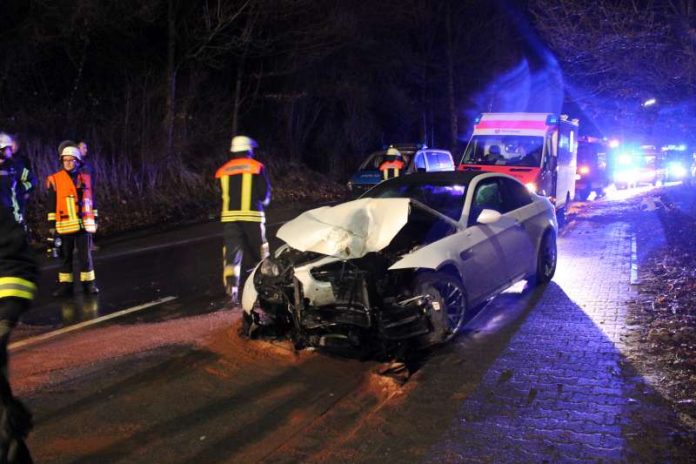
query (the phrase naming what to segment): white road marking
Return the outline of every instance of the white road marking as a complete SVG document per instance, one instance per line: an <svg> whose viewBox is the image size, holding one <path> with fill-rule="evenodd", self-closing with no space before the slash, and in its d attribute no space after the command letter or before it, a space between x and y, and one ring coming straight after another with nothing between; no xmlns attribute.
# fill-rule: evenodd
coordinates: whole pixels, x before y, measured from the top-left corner
<svg viewBox="0 0 696 464"><path fill-rule="evenodd" d="M119 311L94 319L83 322L29 338L10 344L8 349L12 350L24 347L53 338L60 335L74 331L129 314L136 312L177 299L177 297L169 296L160 299Z"/></svg>
<svg viewBox="0 0 696 464"><path fill-rule="evenodd" d="M636 235L634 232L631 236L631 254L630 277L630 284L635 285L639 284L638 269L637 250L637 246Z"/></svg>

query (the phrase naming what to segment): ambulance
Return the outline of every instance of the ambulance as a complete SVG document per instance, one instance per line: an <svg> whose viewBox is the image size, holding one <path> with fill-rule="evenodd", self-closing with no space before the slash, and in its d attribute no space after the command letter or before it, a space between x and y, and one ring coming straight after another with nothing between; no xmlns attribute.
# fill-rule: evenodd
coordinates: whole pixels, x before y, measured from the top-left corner
<svg viewBox="0 0 696 464"><path fill-rule="evenodd" d="M518 179L531 191L549 198L555 206L560 221L564 220L567 207L575 196L575 188L579 123L577 119L569 120L567 116L547 113L484 113L475 118L473 133L458 166L459 171L485 171L505 173Z"/></svg>

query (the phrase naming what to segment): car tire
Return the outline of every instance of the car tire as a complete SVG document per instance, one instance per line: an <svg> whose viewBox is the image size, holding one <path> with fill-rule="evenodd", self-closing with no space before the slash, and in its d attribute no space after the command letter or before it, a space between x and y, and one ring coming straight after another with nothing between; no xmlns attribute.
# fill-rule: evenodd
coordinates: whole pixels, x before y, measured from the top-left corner
<svg viewBox="0 0 696 464"><path fill-rule="evenodd" d="M466 291L458 278L441 272L429 272L418 275L415 280L413 286L414 295L420 295L427 294L431 296L433 302L436 302L440 309L431 311L431 317L432 331L421 339L424 345L431 345L446 342L455 336L464 324L468 308Z"/></svg>
<svg viewBox="0 0 696 464"><path fill-rule="evenodd" d="M537 255L537 258L535 272L530 281L531 284L535 286L542 285L548 283L554 276L557 264L557 250L556 235L554 231L548 230L544 235L541 241Z"/></svg>

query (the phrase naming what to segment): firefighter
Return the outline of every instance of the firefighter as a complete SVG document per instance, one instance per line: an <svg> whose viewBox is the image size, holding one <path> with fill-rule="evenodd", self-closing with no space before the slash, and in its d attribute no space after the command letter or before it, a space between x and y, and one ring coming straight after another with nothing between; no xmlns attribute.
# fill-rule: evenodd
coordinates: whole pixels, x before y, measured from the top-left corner
<svg viewBox="0 0 696 464"><path fill-rule="evenodd" d="M24 405L13 396L8 377L8 358L7 347L11 331L16 324L20 315L27 310L36 293L36 284L38 272L34 256L26 241L24 230L14 218L13 212L4 206L0 206L0 463L31 463L32 460L24 441L32 427L32 415Z"/></svg>
<svg viewBox="0 0 696 464"><path fill-rule="evenodd" d="M16 195L18 176L12 159L13 149L12 151L13 142L12 138L8 135L4 133L0 133L0 207L3 207L11 212L17 222L21 222L19 215L19 208Z"/></svg>
<svg viewBox="0 0 696 464"><path fill-rule="evenodd" d="M36 186L36 178L31 167L31 165L27 157L19 153L20 144L16 137L12 137L12 159L15 171L18 177L15 191L17 208L17 218L28 233L26 210L26 205Z"/></svg>
<svg viewBox="0 0 696 464"><path fill-rule="evenodd" d="M403 159L401 153L397 149L392 146L390 146L386 152L385 161L380 164L379 169L382 173L383 181L394 177L399 177L404 167Z"/></svg>
<svg viewBox="0 0 696 464"><path fill-rule="evenodd" d="M80 268L80 280L85 294L98 294L99 290L96 284L91 252L92 244L92 234L96 233L98 212L95 205L90 175L81 168L81 153L76 145L63 143L59 156L63 169L47 177L47 186L49 193L48 221L53 225L51 232L57 232L62 241L63 262L58 275L59 287L52 295L57 296L67 296L73 294L73 260L74 250L77 249Z"/></svg>
<svg viewBox="0 0 696 464"><path fill-rule="evenodd" d="M271 189L264 165L253 158L257 143L251 138L244 136L236 136L232 138L230 150L233 157L217 170L215 177L219 179L222 193L222 202L221 221L224 225L223 270L223 279L226 293L233 305L239 303L239 287L243 284L242 261L245 256L247 264L256 263L268 255L268 246L265 235L265 216L264 209L270 203Z"/></svg>

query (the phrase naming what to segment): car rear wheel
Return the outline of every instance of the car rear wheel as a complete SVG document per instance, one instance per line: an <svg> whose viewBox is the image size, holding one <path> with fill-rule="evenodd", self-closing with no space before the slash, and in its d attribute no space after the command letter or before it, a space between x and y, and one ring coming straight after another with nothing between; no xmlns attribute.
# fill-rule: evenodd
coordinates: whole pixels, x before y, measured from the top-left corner
<svg viewBox="0 0 696 464"><path fill-rule="evenodd" d="M448 274L437 272L418 275L414 283L414 295L429 295L432 301L430 318L433 328L432 332L425 336L423 342L427 345L445 342L454 337L463 325L467 311L467 302L465 290L459 279Z"/></svg>
<svg viewBox="0 0 696 464"><path fill-rule="evenodd" d="M553 231L547 231L543 237L538 252L535 274L530 281L534 285L541 285L549 282L553 277L555 273L557 262L557 251L556 236Z"/></svg>

